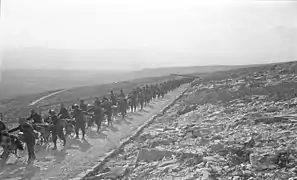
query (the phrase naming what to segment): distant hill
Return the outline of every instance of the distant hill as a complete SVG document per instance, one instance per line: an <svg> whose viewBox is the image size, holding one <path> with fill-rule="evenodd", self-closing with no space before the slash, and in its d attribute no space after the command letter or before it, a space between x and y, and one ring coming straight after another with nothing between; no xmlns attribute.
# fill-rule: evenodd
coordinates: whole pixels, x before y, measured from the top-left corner
<svg viewBox="0 0 297 180"><path fill-rule="evenodd" d="M115 81L121 81L147 77L156 77L168 75L175 73L189 74L190 73L206 73L227 70L237 68L240 66L207 66L205 67L176 67L168 68L146 69L138 71L130 72L116 72L118 71L110 72L103 72L92 70L56 70L46 69L42 70L32 69L4 70L2 72L2 80L0 84L0 99L5 99L21 95L26 95L44 92L47 91L83 86L96 85L114 82Z"/></svg>
<svg viewBox="0 0 297 180"><path fill-rule="evenodd" d="M215 66L200 66L180 67L169 67L161 68L149 69L145 69L138 71L131 72L132 76L151 77L155 77L167 75L172 74L181 74L206 73L211 73L219 71L224 71L232 69L243 68L253 66L258 66L256 65L248 65L228 66L219 65Z"/></svg>
<svg viewBox="0 0 297 180"><path fill-rule="evenodd" d="M60 89L82 86L99 84L110 83L108 82L119 81L130 77L124 77L123 73L113 72L104 72L92 71L60 70L6 70L2 72L2 80L0 84L0 99L6 99L14 96L31 94Z"/></svg>
<svg viewBox="0 0 297 180"><path fill-rule="evenodd" d="M129 80L137 78L165 76L174 73L180 73L184 74L195 73L208 73L226 70L248 66L202 66L180 67L153 68L134 71L133 70L151 66L150 59L160 59L164 58L171 59L175 62L180 62L180 59L187 58L178 54L170 53L163 53L159 52L155 53L149 50L112 49L71 50L63 49L55 49L37 48L33 48L5 49L3 55L3 61L1 66L2 72L2 80L0 84L0 99L5 99L21 95L25 95L60 89L108 83L115 81ZM197 56L190 56L194 63Z"/></svg>

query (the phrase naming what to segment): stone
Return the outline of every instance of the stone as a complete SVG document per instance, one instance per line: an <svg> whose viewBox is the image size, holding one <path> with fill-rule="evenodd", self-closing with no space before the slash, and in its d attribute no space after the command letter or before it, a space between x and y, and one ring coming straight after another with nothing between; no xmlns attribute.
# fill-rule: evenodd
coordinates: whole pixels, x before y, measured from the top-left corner
<svg viewBox="0 0 297 180"><path fill-rule="evenodd" d="M169 151L165 150L153 149L140 149L137 155L136 162L135 162L136 164L141 161L149 162L162 160L163 158L167 158L171 157L176 153Z"/></svg>
<svg viewBox="0 0 297 180"><path fill-rule="evenodd" d="M94 180L109 179L115 179L123 177L125 172L126 168L122 167L113 167L115 168L110 168L112 169L108 172L100 174L99 175L88 178L88 180Z"/></svg>

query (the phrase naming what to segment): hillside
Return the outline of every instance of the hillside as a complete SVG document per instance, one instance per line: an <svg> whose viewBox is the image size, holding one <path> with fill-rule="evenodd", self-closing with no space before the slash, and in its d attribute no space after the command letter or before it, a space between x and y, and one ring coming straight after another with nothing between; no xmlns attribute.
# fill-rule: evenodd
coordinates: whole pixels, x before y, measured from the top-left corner
<svg viewBox="0 0 297 180"><path fill-rule="evenodd" d="M140 75L141 75L145 77L156 76L162 76L170 74L192 74L196 73L198 74L209 73L213 73L219 71L225 71L233 69L250 67L253 66L260 66L258 65L237 65L231 66L216 65L212 66L200 66L180 67L170 67L149 69L144 69L140 71L135 71L131 73L135 76Z"/></svg>
<svg viewBox="0 0 297 180"><path fill-rule="evenodd" d="M96 71L92 71L87 73L84 71L71 71L47 70L47 72L56 72L54 73L42 73L46 71L29 71L32 73L27 73L27 77L20 74L26 74L27 70L23 70L15 79L22 78L26 79L35 78L35 82L31 80L31 86L28 86L27 81L23 80L19 80L15 85L12 80L10 87L14 87L12 89L6 88L10 93L14 92L16 95L19 90L26 95L17 95L12 98L5 98L0 101L0 112L5 112L7 118L12 119L21 116L27 115L29 107L28 105L34 101L58 90L64 88L72 87L76 85L80 86L46 99L35 105L43 108L41 109L46 109L53 105L57 105L60 101L71 103L77 101L77 98L91 99L95 97L105 95L112 88L118 89L122 86L125 90L125 87L131 88L131 85L149 83L167 80L171 78L176 78L173 76L163 76L152 78L141 78L143 76L147 75L141 71L123 74L115 74L108 76L111 79L105 78L104 74L99 77ZM163 73L190 73L194 71L194 75L202 76L207 79L211 77L222 78L232 75L235 77L240 76L240 73L244 74L250 72L251 70L255 71L260 68L275 66L272 64L270 65L265 65L248 68L239 68L240 66L233 66L232 68L237 67L240 69L231 70L224 73L220 72L219 71L224 71L229 68L231 68L230 66L204 67L205 68L197 67L169 68L165 68L166 72L163 70L164 68L145 70L147 72L151 71L151 76L157 76L158 72ZM116 81L117 75L120 76L121 80L130 79L128 81L115 84L110 82ZM133 80L132 79L132 74L140 78ZM204 73L197 73L197 69L203 70ZM5 86L0 86L0 89L5 89ZM212 70L218 71L215 74ZM101 83L97 82L102 78ZM98 84L96 85L89 85L88 83L93 84ZM63 74L65 79L61 78ZM39 88L34 89L36 86Z"/></svg>
<svg viewBox="0 0 297 180"><path fill-rule="evenodd" d="M174 73L180 73L185 74L194 73L210 73L218 71L227 70L241 67L243 66L202 66L200 67L174 67L166 68L146 69L138 71L127 72L117 71L109 71L87 70L79 70L47 69L10 69L2 71L2 80L0 83L0 99L7 99L22 95L30 95L43 92L61 89L65 89L82 86L98 85L101 84L110 83L116 81L120 81L129 80L137 78L154 77L165 76Z"/></svg>
<svg viewBox="0 0 297 180"><path fill-rule="evenodd" d="M256 67L242 68L219 72L202 74L203 79L198 79L182 87L166 96L163 100L156 100L142 112L131 113L127 118L116 120L114 129L105 127L101 133L97 134L91 131L87 134L88 142L71 142L79 147L70 146L66 149L49 155L50 162L41 155L35 167L44 167L34 172L29 170L11 174L12 166L0 174L1 178L12 177L23 177L29 174L36 179L43 177L59 177L59 179L69 179L75 177L81 177L88 172L88 177L95 176L90 179L171 179L205 180L246 179L250 180L291 179L296 176L297 156L296 126L297 118L296 110L297 104L297 62L263 65ZM86 99L87 103L94 101L94 97L103 96L112 88L117 91L122 87L126 93L136 86L148 83L154 83L177 77L169 76L136 79L117 83L94 86L87 86L72 89L40 101L37 105L44 114L48 108L57 108L58 102L64 102L68 105L78 101L77 97ZM29 107L25 105L46 94L30 95L4 101L3 105L10 105L5 114L6 120L10 125L15 122L15 118L27 114ZM182 92L182 96L177 96ZM42 148L39 153L43 153Z"/></svg>
<svg viewBox="0 0 297 180"><path fill-rule="evenodd" d="M114 81L118 81L130 78L119 72L106 72L90 71L68 70L32 70L6 70L2 71L2 80L0 84L0 99L6 99L17 96L24 95L34 94L53 90L83 86L89 85L109 83Z"/></svg>
<svg viewBox="0 0 297 180"><path fill-rule="evenodd" d="M65 89L84 86L97 85L115 82L116 81L122 81L134 79L139 78L152 77L156 77L168 75L172 73L176 73L181 72L186 73L199 72L199 70L192 69L191 67L187 68L182 68L177 67L175 68L166 68L166 70L158 69L145 70L141 71L133 72L120 72L116 71L112 72L103 72L92 70L87 71L85 70L53 70L49 69L39 70L35 69L29 70L6 70L2 71L2 80L0 83L0 99L8 99L13 98L17 96L30 95L43 92L61 89ZM213 72L217 70L227 69L232 67L221 68L217 68L214 66L207 71L201 70L203 72ZM178 70L182 69L182 71Z"/></svg>
<svg viewBox="0 0 297 180"><path fill-rule="evenodd" d="M220 72L210 75L202 81L195 81L183 96L168 111L153 122L136 137L132 139L124 146L98 166L89 174L93 174L93 179L117 178L124 179L158 179L217 180L233 179L242 180L247 180L295 179L297 174L297 143L296 139L297 121L296 107L297 103L297 62L279 64Z"/></svg>
<svg viewBox="0 0 297 180"><path fill-rule="evenodd" d="M0 83L0 99L5 99L15 97L21 95L29 95L53 90L83 86L103 84L115 81L128 80L137 78L165 76L174 73L208 73L212 72L232 69L242 67L249 67L244 65L232 66L224 66L220 65L206 66L177 66L184 60L194 65L197 64L197 60L202 60L213 62L205 57L191 54L181 54L173 52L158 52L148 49L137 50L124 49L55 49L31 47L30 48L8 49L3 49L3 61L1 65L2 80ZM218 62L227 60L228 58L217 57ZM158 64L158 59L162 60L167 62L167 64ZM174 64L178 67L169 67ZM154 67L165 67L167 68L156 68ZM154 63L149 62L154 59Z"/></svg>

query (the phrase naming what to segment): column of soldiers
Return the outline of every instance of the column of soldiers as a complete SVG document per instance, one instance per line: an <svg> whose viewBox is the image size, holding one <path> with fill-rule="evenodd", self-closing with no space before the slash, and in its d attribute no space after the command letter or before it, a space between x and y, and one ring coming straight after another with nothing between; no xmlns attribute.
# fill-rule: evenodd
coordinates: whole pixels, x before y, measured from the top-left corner
<svg viewBox="0 0 297 180"><path fill-rule="evenodd" d="M61 103L59 114L52 109L49 110L49 116L43 121L42 117L36 110L32 109L29 116L26 118L19 118L17 127L8 130L3 121L0 121L0 135L2 147L6 147L9 144L17 143L15 150L24 150L20 144L20 140L26 144L28 153L28 163L34 162L35 158L34 146L38 137L36 132L40 132L44 137L49 138L45 134L51 135L54 146L53 149L57 149L57 138L61 139L64 147L67 144L66 139L68 125L73 126L74 128L76 139L79 139L80 130L82 133L82 139L85 140L86 129L96 123L98 132L101 129L102 123L106 116L108 126L113 126L113 117L119 114L124 118L129 110L132 112L136 112L138 107L141 110L155 99L162 98L169 92L177 88L181 85L192 81L192 79L181 79L177 80L172 80L157 84L146 85L142 87L136 87L131 92L126 95L124 91L121 89L118 95L111 90L108 97L104 95L102 99L96 98L93 104L86 104L82 99L79 104L73 104L70 111ZM21 132L17 138L13 142L11 132L19 131ZM64 129L66 129L66 134L64 133ZM11 142L8 142L9 138Z"/></svg>

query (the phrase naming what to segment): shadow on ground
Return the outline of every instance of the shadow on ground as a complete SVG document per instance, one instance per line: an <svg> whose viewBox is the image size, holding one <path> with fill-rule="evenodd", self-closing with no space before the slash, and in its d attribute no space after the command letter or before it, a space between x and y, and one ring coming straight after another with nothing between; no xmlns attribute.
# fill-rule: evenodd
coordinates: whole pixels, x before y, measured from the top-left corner
<svg viewBox="0 0 297 180"><path fill-rule="evenodd" d="M1 166L0 175L0 179L4 179L23 180L31 180L35 175L37 173L40 171L40 168L36 166L32 165L26 165L26 163L24 162L16 161L15 163L9 164L8 164Z"/></svg>
<svg viewBox="0 0 297 180"><path fill-rule="evenodd" d="M103 139L103 140L107 138L107 135L105 134L100 130L99 132L95 131L92 131L88 133L87 132L87 136L92 139Z"/></svg>
<svg viewBox="0 0 297 180"><path fill-rule="evenodd" d="M67 151L70 150L76 150L81 152L85 152L91 148L92 147L90 143L86 141L77 140L75 139L67 138L66 145L65 147L61 147L61 146L61 144L58 144L58 149L58 150L54 150L50 148L45 149L41 149L41 150L37 152L36 157L36 163L38 164L42 163L41 164L49 162L61 163L60 162L64 161L68 153ZM61 148L63 149L59 150Z"/></svg>
<svg viewBox="0 0 297 180"><path fill-rule="evenodd" d="M139 112L149 113L150 112L144 109Z"/></svg>
<svg viewBox="0 0 297 180"><path fill-rule="evenodd" d="M134 112L136 113L133 113L133 115L140 116L142 116L142 114L138 112Z"/></svg>
<svg viewBox="0 0 297 180"><path fill-rule="evenodd" d="M146 106L152 109L153 107L154 109L154 106L150 104L151 105Z"/></svg>
<svg viewBox="0 0 297 180"><path fill-rule="evenodd" d="M119 129L113 126L109 126L108 128L113 132L117 132L118 130ZM131 124L131 123L130 122L130 124Z"/></svg>

